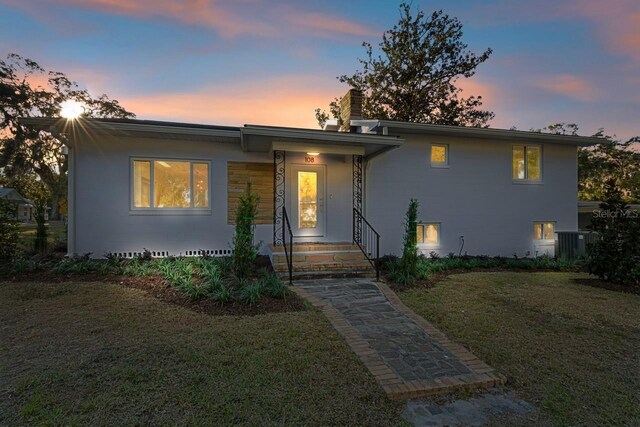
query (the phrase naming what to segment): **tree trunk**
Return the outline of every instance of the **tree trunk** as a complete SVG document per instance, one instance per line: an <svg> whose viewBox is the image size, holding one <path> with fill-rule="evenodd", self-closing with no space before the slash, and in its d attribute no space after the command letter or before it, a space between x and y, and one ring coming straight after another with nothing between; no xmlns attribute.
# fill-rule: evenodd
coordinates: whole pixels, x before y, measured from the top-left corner
<svg viewBox="0 0 640 427"><path fill-rule="evenodd" d="M51 208L52 208L49 215L49 219L52 220L58 220L60 219L59 214L59 207L60 195L52 191L51 194L51 198L52 204Z"/></svg>

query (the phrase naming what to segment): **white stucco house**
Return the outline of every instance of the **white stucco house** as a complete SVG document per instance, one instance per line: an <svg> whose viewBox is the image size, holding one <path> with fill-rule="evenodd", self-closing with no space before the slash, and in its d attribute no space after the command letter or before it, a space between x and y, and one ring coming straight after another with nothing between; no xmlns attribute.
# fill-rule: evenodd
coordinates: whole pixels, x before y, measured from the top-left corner
<svg viewBox="0 0 640 427"><path fill-rule="evenodd" d="M379 237L379 248L366 250L373 254L401 254L404 214L411 198L420 201L418 239L421 252L532 256L553 252L554 232L578 230L577 193L577 147L598 143L598 139L509 130L457 127L378 120L363 120L360 116L359 93L351 90L343 99L343 126L331 122L323 130L251 125L233 127L139 120L83 119L75 121L41 118L24 120L40 128L69 134L69 254L92 253L95 258L109 252L130 256L148 249L157 255L229 254L233 231L234 206L249 179L261 198L256 237L263 242L264 253L289 241L288 228L290 224L294 243L325 243L319 254L347 249L337 244L358 243L372 249Z"/></svg>

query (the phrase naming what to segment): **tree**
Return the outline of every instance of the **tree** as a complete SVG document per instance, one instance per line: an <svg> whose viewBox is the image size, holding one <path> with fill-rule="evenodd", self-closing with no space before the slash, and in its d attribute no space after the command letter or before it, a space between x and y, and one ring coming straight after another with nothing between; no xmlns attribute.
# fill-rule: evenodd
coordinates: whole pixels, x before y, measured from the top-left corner
<svg viewBox="0 0 640 427"><path fill-rule="evenodd" d="M479 56L469 51L466 44L462 42L462 25L458 19L437 11L428 16L420 9L413 17L410 4L402 3L400 7L401 18L395 26L384 33L375 53L371 43L363 42L366 53L366 59L359 59L363 69L350 76L346 75L339 76L338 80L364 92L363 118L370 118L462 126L488 127L488 122L495 116L492 112L481 110L482 100L480 96L460 97L461 89L455 85L460 77L469 78L475 74L477 66L488 59L493 50L488 49ZM339 118L339 100L335 99L330 105L329 114L317 108L315 115L321 127L330 116Z"/></svg>
<svg viewBox="0 0 640 427"><path fill-rule="evenodd" d="M633 145L640 142L640 137L631 138L625 142L619 141L613 136L607 136L602 128L592 136L602 138L602 142L596 145L578 149L578 196L580 200L600 201L610 199L612 189L618 190L621 202L634 203L640 202L640 153L632 149ZM554 123L542 129L531 129L532 131L574 136L578 135L579 128L576 124L562 123Z"/></svg>
<svg viewBox="0 0 640 427"><path fill-rule="evenodd" d="M251 270L253 263L257 257L260 245L254 243L255 220L257 213L260 197L253 191L251 182L249 181L246 186L245 192L240 196L236 214L235 231L233 241L233 251L232 258L233 266L236 276L240 278L244 278L248 276Z"/></svg>
<svg viewBox="0 0 640 427"><path fill-rule="evenodd" d="M126 110L116 101L103 94L97 97L92 96L60 72L47 71L34 61L15 54L9 54L5 60L0 60L0 169L9 177L31 172L35 172L47 187L51 197L52 209L51 214L54 219L58 218L59 205L66 195L67 158L62 149L66 142L64 135L56 135L35 129L20 122L20 117L60 117L60 103L67 100L73 100L82 104L85 110L84 117L123 118L134 118L134 114Z"/></svg>
<svg viewBox="0 0 640 427"><path fill-rule="evenodd" d="M417 275L418 248L417 247L417 223L419 204L418 200L411 198L405 217L404 225L405 227L403 239L403 252L401 262L402 270L409 276L413 278Z"/></svg>
<svg viewBox="0 0 640 427"><path fill-rule="evenodd" d="M640 203L640 153L631 149L633 144L640 141L640 137L634 137L625 142L610 139L606 139L601 143L595 146L580 149L578 153L579 168L578 166L579 184L578 192L580 200L605 200L607 196L607 186L614 186L620 191L620 199L627 203Z"/></svg>
<svg viewBox="0 0 640 427"><path fill-rule="evenodd" d="M597 240L588 247L588 253L587 266L590 274L594 274L602 279L629 286L640 286L640 216L636 211L631 211L622 198L622 193L612 180L605 185L605 193L599 210L594 213L592 219L593 230L599 234Z"/></svg>

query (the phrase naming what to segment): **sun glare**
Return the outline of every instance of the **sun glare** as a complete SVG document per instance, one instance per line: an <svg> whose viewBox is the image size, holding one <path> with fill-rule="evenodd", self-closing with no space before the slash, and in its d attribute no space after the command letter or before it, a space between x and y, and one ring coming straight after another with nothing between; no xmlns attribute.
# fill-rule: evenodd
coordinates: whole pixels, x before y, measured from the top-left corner
<svg viewBox="0 0 640 427"><path fill-rule="evenodd" d="M80 102L73 100L65 100L60 105L61 110L60 113L62 117L71 120L78 118L84 111L84 106Z"/></svg>

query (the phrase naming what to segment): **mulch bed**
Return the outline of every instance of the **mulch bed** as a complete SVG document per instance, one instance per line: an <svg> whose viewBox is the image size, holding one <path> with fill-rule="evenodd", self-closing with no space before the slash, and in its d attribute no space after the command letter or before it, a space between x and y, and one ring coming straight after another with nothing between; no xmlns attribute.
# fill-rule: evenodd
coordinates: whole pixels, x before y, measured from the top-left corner
<svg viewBox="0 0 640 427"><path fill-rule="evenodd" d="M197 312L215 316L227 315L246 316L252 316L270 313L294 312L307 310L307 304L295 294L282 299L265 296L256 304L248 305L237 302L233 302L221 305L212 300L205 298L195 301L188 299L180 292L172 287L160 276L133 277L129 276L88 274L84 275L64 274L55 274L48 272L31 272L7 277L0 277L0 279L15 282L42 282L57 283L80 282L94 282L113 283L127 287L141 290L154 297L164 302L181 306Z"/></svg>
<svg viewBox="0 0 640 427"><path fill-rule="evenodd" d="M633 294L640 295L640 287L636 286L626 286L606 281L601 279L595 278L576 278L571 280L578 284L583 285L605 289L620 292L629 293Z"/></svg>

